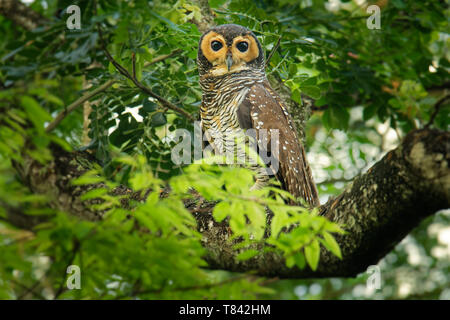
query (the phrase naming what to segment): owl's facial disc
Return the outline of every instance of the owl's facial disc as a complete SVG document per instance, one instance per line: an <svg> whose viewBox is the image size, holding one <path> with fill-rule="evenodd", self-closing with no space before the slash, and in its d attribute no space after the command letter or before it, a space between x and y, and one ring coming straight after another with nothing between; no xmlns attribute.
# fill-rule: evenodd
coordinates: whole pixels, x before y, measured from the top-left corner
<svg viewBox="0 0 450 320"><path fill-rule="evenodd" d="M227 42L223 36L213 31L211 31L203 37L200 47L204 56L212 65L212 67L208 74L215 76L220 76L225 74L238 72L251 69L248 63L259 57L259 49L256 40L250 34L246 35L238 36Z"/></svg>

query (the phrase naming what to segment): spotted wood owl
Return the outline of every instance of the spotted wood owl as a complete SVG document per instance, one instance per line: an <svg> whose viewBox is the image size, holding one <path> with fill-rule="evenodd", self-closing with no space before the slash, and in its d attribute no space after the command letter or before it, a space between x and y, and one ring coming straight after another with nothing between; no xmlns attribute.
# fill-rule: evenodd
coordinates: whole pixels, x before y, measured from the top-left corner
<svg viewBox="0 0 450 320"><path fill-rule="evenodd" d="M244 130L251 129L256 132L256 149L264 148L267 153L275 154L278 162L277 170L272 172L280 182L283 189L287 191L297 198L302 197L311 206L319 205L316 187L305 154L304 148L298 137L294 122L281 98L271 87L266 77L264 52L260 43L254 33L244 27L233 24L227 24L214 27L203 34L199 42L197 62L199 71L200 83L203 92L200 113L202 131L207 132L220 132L225 136L229 132L238 129ZM257 171L254 188L259 188L267 184L271 171L258 165L253 169ZM227 143L209 134L207 139L217 153L222 153ZM265 142L263 146L261 137L263 129L265 134Z"/></svg>

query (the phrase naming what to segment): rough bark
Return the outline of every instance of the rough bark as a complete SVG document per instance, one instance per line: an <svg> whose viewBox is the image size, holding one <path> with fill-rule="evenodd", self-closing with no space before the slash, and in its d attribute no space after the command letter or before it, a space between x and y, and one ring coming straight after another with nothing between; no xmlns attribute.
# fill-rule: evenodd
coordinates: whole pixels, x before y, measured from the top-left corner
<svg viewBox="0 0 450 320"><path fill-rule="evenodd" d="M236 254L226 240L227 235L222 226L205 219L200 223L205 229L204 233L206 240L205 245L209 251L208 263L212 267L236 271L254 270L260 275L296 278L319 277L344 277L355 276L380 260L415 227L426 217L440 210L450 208L450 133L428 130L411 132L399 147L389 153L366 173L356 178L337 199L332 199L322 206L323 213L328 219L344 226L348 234L336 237L343 255L342 261L328 251L322 250L319 266L315 273L309 269L300 270L295 268L287 268L281 256L271 253L262 255L250 260L238 262L235 258Z"/></svg>
<svg viewBox="0 0 450 320"><path fill-rule="evenodd" d="M317 272L307 269L287 268L282 257L275 253L266 253L246 261L238 261L229 239L228 224L215 222L211 214L214 203L203 203L200 208L195 200L186 201L186 206L193 214L198 222L198 229L203 235L203 244L208 252L206 259L210 268L242 272L255 271L257 275L296 278L319 277L343 277L354 276L363 271L370 265L375 264L425 218L440 210L450 207L450 133L433 130L420 130L409 133L399 147L390 152L363 175L357 177L345 190L341 195L323 205L321 211L325 217L342 225L348 234L336 237L341 248L343 259L339 259L326 250L322 250L321 258ZM55 208L62 210L80 218L95 221L101 219L101 213L90 210L85 202L80 200L80 195L86 190L71 185L70 180L82 174L93 159L86 153L76 152L72 153L53 148L55 160L43 167L31 158L18 170L33 192L50 195L53 200L50 204ZM23 228L31 229L38 221L27 219L15 211L11 211L9 217L12 223ZM137 199L137 195L127 188L122 187L115 190L115 194L130 194L129 198ZM126 200L122 205L127 206Z"/></svg>
<svg viewBox="0 0 450 320"><path fill-rule="evenodd" d="M0 0L0 14L4 16L15 24L20 26L28 30L32 30L46 21L46 18L41 15L35 11L31 10L31 9L21 2L17 0Z"/></svg>
<svg viewBox="0 0 450 320"><path fill-rule="evenodd" d="M202 15L202 19L200 21L198 20L193 19L191 22L195 24L200 32L204 32L214 25L214 19L215 15L211 8L210 8L208 0L192 0L192 4L193 3L199 7Z"/></svg>

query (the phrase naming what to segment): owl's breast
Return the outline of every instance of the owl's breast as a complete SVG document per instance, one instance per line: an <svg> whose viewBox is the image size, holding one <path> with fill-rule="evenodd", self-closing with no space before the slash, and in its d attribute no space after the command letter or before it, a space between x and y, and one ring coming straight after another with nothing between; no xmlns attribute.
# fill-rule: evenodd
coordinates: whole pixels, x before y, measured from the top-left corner
<svg viewBox="0 0 450 320"><path fill-rule="evenodd" d="M231 130L240 128L237 116L237 109L247 95L250 89L247 86L241 89L236 91L215 90L213 93L204 93L201 110L201 117L203 129L208 130L212 129L221 132L226 132Z"/></svg>

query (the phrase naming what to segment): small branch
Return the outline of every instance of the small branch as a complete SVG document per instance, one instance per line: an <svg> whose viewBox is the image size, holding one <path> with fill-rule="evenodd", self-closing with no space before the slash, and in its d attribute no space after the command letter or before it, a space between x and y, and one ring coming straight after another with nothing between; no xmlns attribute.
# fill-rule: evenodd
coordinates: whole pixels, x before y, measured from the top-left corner
<svg viewBox="0 0 450 320"><path fill-rule="evenodd" d="M446 82L440 85L434 85L426 88L427 91L438 90L443 90L450 89L450 82Z"/></svg>
<svg viewBox="0 0 450 320"><path fill-rule="evenodd" d="M352 179L348 179L342 178L340 179L328 179L321 182L316 183L319 185L321 185L335 183L346 183L350 182L354 180L354 178Z"/></svg>
<svg viewBox="0 0 450 320"><path fill-rule="evenodd" d="M255 277L247 274L242 275L238 276L214 283L202 285L197 285L186 287L174 288L170 288L170 292L180 292L196 290L204 290L209 289L240 280L247 278L251 279ZM157 294L161 292L166 288L163 287L163 288L138 291L133 292L131 296L134 296L153 293ZM114 298L117 300L125 298L130 297L130 295L123 295Z"/></svg>
<svg viewBox="0 0 450 320"><path fill-rule="evenodd" d="M265 66L267 68L273 55L276 51L279 48L282 37L280 36L278 39L277 43L275 45L272 49L268 57L267 58Z"/></svg>
<svg viewBox="0 0 450 320"><path fill-rule="evenodd" d="M40 280L36 281L33 285L25 290L21 295L17 297L17 300L21 300L23 299L30 293L36 294L34 290L38 287L39 284L41 284L42 280L41 278Z"/></svg>
<svg viewBox="0 0 450 320"><path fill-rule="evenodd" d="M114 85L115 80L109 80L102 85L96 89L92 91L86 93L81 97L68 106L60 113L57 116L45 129L47 133L52 131L65 117L78 107L95 96L99 93L105 90L111 86L113 83Z"/></svg>
<svg viewBox="0 0 450 320"><path fill-rule="evenodd" d="M13 279L10 280L10 281L26 290L26 294L31 293L33 294L41 300L46 300L46 298L39 293L37 292L35 292L35 290L34 286L30 288ZM22 299L24 295L22 295L17 299Z"/></svg>
<svg viewBox="0 0 450 320"><path fill-rule="evenodd" d="M132 54L132 74L133 78L136 78L136 59L134 51Z"/></svg>
<svg viewBox="0 0 450 320"><path fill-rule="evenodd" d="M161 55L157 57L156 57L149 62L144 63L144 67L146 67L157 63L172 57L177 55L181 53L182 51L181 49L177 49L175 50L174 50L170 53L165 55Z"/></svg>
<svg viewBox="0 0 450 320"><path fill-rule="evenodd" d="M429 122L425 125L425 128L428 128L434 122L435 118L439 112L440 110L440 109L444 103L444 102L450 98L450 95L446 95L437 102L434 106L434 111L430 118Z"/></svg>
<svg viewBox="0 0 450 320"><path fill-rule="evenodd" d="M84 95L75 101L67 107L59 114L57 116L46 128L46 133L50 132L69 114L79 106L85 102L89 100L101 92L106 90L116 82L117 80L111 79L96 89L90 92L85 93ZM181 49L177 49L168 54L159 56L144 64L144 67L147 67L177 55L183 51Z"/></svg>
<svg viewBox="0 0 450 320"><path fill-rule="evenodd" d="M326 110L329 108L329 105L318 106L314 105L312 107L311 105L311 110L314 112L318 112Z"/></svg>
<svg viewBox="0 0 450 320"><path fill-rule="evenodd" d="M194 119L191 114L182 109L155 93L150 89L143 84L134 76L129 73L127 69L126 69L115 60L108 51L104 42L103 34L99 25L98 30L101 43L104 52L107 58L115 67L121 74L130 80L142 91L151 97L157 100L164 106L182 115L188 119L194 122Z"/></svg>
<svg viewBox="0 0 450 320"><path fill-rule="evenodd" d="M31 9L20 1L14 0L0 0L0 14L14 22L15 24L20 26L28 30L32 30L43 23L48 21L46 18L37 12Z"/></svg>

